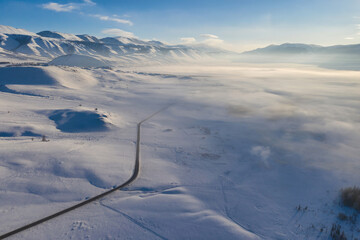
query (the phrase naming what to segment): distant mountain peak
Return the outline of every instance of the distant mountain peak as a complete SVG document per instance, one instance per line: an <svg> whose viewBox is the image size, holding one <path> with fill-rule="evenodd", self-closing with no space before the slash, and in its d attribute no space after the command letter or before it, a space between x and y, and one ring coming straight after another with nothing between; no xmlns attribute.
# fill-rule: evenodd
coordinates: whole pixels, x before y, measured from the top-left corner
<svg viewBox="0 0 360 240"><path fill-rule="evenodd" d="M294 43L285 43L278 45L272 44L266 47L244 52L243 54L300 54L311 53L323 48L322 46L312 44Z"/></svg>
<svg viewBox="0 0 360 240"><path fill-rule="evenodd" d="M73 34L62 33L54 31L42 31L36 34L39 35L43 37L46 37L60 39L76 41L82 41L82 39L77 36Z"/></svg>
<svg viewBox="0 0 360 240"><path fill-rule="evenodd" d="M37 34L26 30L24 29L16 28L9 26L4 25L0 25L0 33L5 34L12 34L27 35L36 36Z"/></svg>

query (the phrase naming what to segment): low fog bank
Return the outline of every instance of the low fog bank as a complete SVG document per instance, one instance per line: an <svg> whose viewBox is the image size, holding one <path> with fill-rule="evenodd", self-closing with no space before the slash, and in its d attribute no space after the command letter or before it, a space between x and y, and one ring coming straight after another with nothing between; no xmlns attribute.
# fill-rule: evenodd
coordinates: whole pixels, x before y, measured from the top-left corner
<svg viewBox="0 0 360 240"><path fill-rule="evenodd" d="M305 64L318 66L323 68L339 70L349 70L360 71L360 57L355 55L345 54L293 54L295 55L287 54L258 54L254 55L250 54L242 54L235 57L231 57L232 61L240 63L286 63Z"/></svg>
<svg viewBox="0 0 360 240"><path fill-rule="evenodd" d="M280 45L270 45L266 47L244 52L238 56L231 58L236 62L270 63L289 63L310 64L329 69L348 70L360 70L360 44L348 45L342 45L328 46L326 47L318 45L295 43L285 43Z"/></svg>
<svg viewBox="0 0 360 240"><path fill-rule="evenodd" d="M152 99L173 99L176 104L170 108L159 126L172 125L170 133L174 136L173 143L166 138L160 138L169 149L175 149L175 157L166 157L166 162L174 161L177 169L188 168L189 176L179 178L190 192L204 203L218 209L224 200L225 212L228 217L264 239L311 239L318 235L320 239L326 239L330 234L331 224L336 223L339 212L345 211L337 201L341 188L360 184L360 152L358 145L360 138L360 85L359 81L360 71L331 70L303 64L232 64L225 65L205 64L192 66L184 65L136 68L147 79L154 77L159 78L157 86L151 86L154 94ZM347 236L355 235L358 228L358 225L342 224ZM163 90L167 83L172 83L175 88L169 87ZM297 205L308 210L296 211ZM200 174L194 174L198 169ZM186 139L186 143L179 140Z"/></svg>
<svg viewBox="0 0 360 240"><path fill-rule="evenodd" d="M353 71L328 70L306 65L288 64L279 64L275 67L268 64L234 64L230 66L216 66L210 65L196 66L176 66L144 68L143 70L166 74L178 74L190 76L196 76L197 80L201 79L192 90L191 95L186 97L193 101L208 105L219 106L225 110L222 114L226 114L226 122L235 122L231 131L239 131L238 135L234 141L238 143L237 147L241 156L256 156L268 166L279 163L293 164L316 167L336 172L340 175L349 173L349 178L355 178L355 183L360 183L356 173L360 170L358 143L360 139L360 111L358 107L360 103L360 73ZM249 148L243 149L244 145Z"/></svg>

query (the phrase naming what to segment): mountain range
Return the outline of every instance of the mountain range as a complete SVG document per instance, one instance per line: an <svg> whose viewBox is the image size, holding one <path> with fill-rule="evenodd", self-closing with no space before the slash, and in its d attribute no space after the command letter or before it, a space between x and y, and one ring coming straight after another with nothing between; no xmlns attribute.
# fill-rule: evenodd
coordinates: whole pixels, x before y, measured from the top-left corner
<svg viewBox="0 0 360 240"><path fill-rule="evenodd" d="M323 46L310 44L292 43L285 43L280 45L271 45L264 48L259 48L251 51L243 52L243 54L256 55L275 55L273 54L282 55L306 54L341 54L360 55L360 44L346 45L338 45L325 47Z"/></svg>
<svg viewBox="0 0 360 240"><path fill-rule="evenodd" d="M324 68L343 70L353 70L360 71L360 44L327 46L327 47L318 45L295 43L286 43L279 45L271 45L264 48L259 48L251 51L243 52L235 61L241 62L264 63L285 63L306 64L315 65Z"/></svg>
<svg viewBox="0 0 360 240"><path fill-rule="evenodd" d="M360 65L360 44L330 46L326 47L318 45L295 43L287 43L279 45L271 45L266 47L240 53L225 50L218 48L205 45L172 45L157 41L147 41L132 37L125 37L123 36L99 38L85 34L77 35L52 31L43 31L35 33L29 31L8 26L0 25L0 51L1 61L13 56L24 56L28 58L42 59L48 61L57 57L70 54L83 55L112 59L119 59L130 64L133 62L143 61L164 61L168 62L182 60L191 60L218 59L225 56L230 56L232 60L244 62L282 62L314 64L327 67L343 69L351 69L358 70Z"/></svg>
<svg viewBox="0 0 360 240"><path fill-rule="evenodd" d="M157 41L145 41L137 38L125 37L121 36L117 37L113 37L99 38L85 34L81 35L67 34L54 31L42 31L37 33L33 33L23 29L19 29L8 26L0 25L0 49L4 52L8 52L24 54L34 56L49 58L54 58L59 56L68 54L93 55L104 57L117 57L141 54L154 57L161 56L168 56L174 58L178 58L187 57L196 58L204 54L213 54L227 52L219 49L201 46L193 47L182 45L170 45Z"/></svg>

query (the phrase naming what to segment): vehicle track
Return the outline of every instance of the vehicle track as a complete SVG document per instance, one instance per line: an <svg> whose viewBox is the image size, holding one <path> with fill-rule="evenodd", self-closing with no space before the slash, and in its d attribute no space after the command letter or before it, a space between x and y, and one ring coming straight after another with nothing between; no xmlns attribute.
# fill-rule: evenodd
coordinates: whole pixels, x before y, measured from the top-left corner
<svg viewBox="0 0 360 240"><path fill-rule="evenodd" d="M171 104L150 115L141 121L137 125L137 133L136 150L135 163L133 173L131 177L124 183L112 189L91 198L65 209L26 225L4 234L0 236L0 239L4 239L33 227L50 220L57 217L74 210L88 204L100 199L110 194L127 186L133 182L138 177L140 170L140 155L141 127L142 123L143 123L156 115L170 107L173 104Z"/></svg>
<svg viewBox="0 0 360 240"><path fill-rule="evenodd" d="M135 224L146 231L152 234L160 239L165 240L167 240L168 239L164 237L151 229L147 227L143 224L125 213L118 210L107 205L106 205L100 201L100 205L108 209L121 215L127 219L131 222Z"/></svg>

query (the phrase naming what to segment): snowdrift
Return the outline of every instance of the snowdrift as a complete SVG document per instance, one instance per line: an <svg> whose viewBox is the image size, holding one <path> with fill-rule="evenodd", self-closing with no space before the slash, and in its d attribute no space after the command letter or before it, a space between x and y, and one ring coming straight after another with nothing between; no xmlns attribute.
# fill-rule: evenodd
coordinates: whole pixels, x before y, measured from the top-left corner
<svg viewBox="0 0 360 240"><path fill-rule="evenodd" d="M89 111L78 111L67 109L63 109L59 110L50 111L45 113L49 118L55 122L56 128L63 132L74 133L89 132L93 132L106 131L110 129L111 124L107 123L106 118L108 117L105 115L101 115L95 112Z"/></svg>
<svg viewBox="0 0 360 240"><path fill-rule="evenodd" d="M49 65L66 66L91 68L110 67L110 65L101 60L94 57L82 55L74 54L70 54L68 55L64 55L56 58L49 62Z"/></svg>

